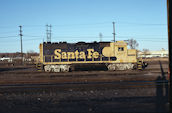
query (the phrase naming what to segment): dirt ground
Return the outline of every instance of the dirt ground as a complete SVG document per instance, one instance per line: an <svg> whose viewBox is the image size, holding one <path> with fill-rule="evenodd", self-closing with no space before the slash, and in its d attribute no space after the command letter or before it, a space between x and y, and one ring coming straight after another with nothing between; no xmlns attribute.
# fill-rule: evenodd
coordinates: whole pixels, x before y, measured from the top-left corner
<svg viewBox="0 0 172 113"><path fill-rule="evenodd" d="M85 113L97 113L130 112L168 112L169 110L168 94L169 90L168 75L168 60L163 60L159 59L157 60L151 60L147 61L149 65L146 69L141 71L137 70L119 71L109 71L97 69L86 71L79 70L66 73L52 73L38 72L34 66L35 65L23 65L25 66L18 65L4 64L0 64L0 113Z"/></svg>

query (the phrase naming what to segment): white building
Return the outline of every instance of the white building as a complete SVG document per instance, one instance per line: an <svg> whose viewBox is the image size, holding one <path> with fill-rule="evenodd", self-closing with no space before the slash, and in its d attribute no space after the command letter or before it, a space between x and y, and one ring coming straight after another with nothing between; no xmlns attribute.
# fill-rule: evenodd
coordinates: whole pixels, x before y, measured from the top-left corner
<svg viewBox="0 0 172 113"><path fill-rule="evenodd" d="M5 61L12 62L12 58L6 57L2 57L1 59L0 57L0 61Z"/></svg>
<svg viewBox="0 0 172 113"><path fill-rule="evenodd" d="M162 48L161 50L157 51L149 51L145 52L141 51L143 52L138 52L138 57L144 57L148 58L155 57L168 57L168 50L166 50Z"/></svg>

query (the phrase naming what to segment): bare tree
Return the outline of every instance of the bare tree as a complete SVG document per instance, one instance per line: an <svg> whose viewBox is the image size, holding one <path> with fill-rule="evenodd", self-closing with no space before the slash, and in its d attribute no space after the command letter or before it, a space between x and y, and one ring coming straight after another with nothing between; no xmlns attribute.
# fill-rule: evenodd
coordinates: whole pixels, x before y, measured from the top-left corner
<svg viewBox="0 0 172 113"><path fill-rule="evenodd" d="M129 39L128 42L129 47L130 45L130 49L136 49L139 45L136 40L132 39Z"/></svg>
<svg viewBox="0 0 172 113"><path fill-rule="evenodd" d="M34 50L28 50L27 53L35 53Z"/></svg>
<svg viewBox="0 0 172 113"><path fill-rule="evenodd" d="M29 58L31 58L31 56L38 56L39 54L35 52L33 51L35 50L30 50L28 51L27 52L26 57Z"/></svg>
<svg viewBox="0 0 172 113"><path fill-rule="evenodd" d="M145 57L150 54L149 49L145 49L141 50L143 51L144 58Z"/></svg>

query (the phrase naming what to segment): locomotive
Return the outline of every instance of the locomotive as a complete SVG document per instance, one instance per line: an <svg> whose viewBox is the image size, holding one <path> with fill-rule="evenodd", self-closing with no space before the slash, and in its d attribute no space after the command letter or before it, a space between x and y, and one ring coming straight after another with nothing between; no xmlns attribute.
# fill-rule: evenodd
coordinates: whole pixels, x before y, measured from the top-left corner
<svg viewBox="0 0 172 113"><path fill-rule="evenodd" d="M96 42L88 43L84 42L72 43L63 42L55 43L47 42L41 43L39 47L40 49L39 60L39 64L38 62L37 67L39 70L43 70L46 72L66 72L70 71L73 65L78 64L82 65L83 64L102 64L106 66L108 70L114 71L117 70L123 70L138 69L142 69L146 67L145 63L138 59L137 56L137 50L135 49L128 49L127 47L127 43L124 41L118 41L114 42Z"/></svg>

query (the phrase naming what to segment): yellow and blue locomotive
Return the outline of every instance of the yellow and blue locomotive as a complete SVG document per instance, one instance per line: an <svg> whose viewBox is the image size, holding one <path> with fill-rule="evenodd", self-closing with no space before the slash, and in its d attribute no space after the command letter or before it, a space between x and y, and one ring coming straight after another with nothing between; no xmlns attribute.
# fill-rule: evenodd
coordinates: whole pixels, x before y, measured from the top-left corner
<svg viewBox="0 0 172 113"><path fill-rule="evenodd" d="M47 72L66 72L70 71L72 65L79 64L104 64L107 68L109 70L121 70L136 69L138 68L143 69L139 67L145 67L144 62L143 64L142 60L140 65L140 61L137 57L137 53L136 49L128 49L127 47L127 43L124 41L118 41L114 42L98 42L88 43L84 42L72 43L61 42L57 43L47 43L45 42L40 44L40 54L39 58L40 58L39 62L37 65L38 68ZM139 66L138 64L139 61Z"/></svg>

